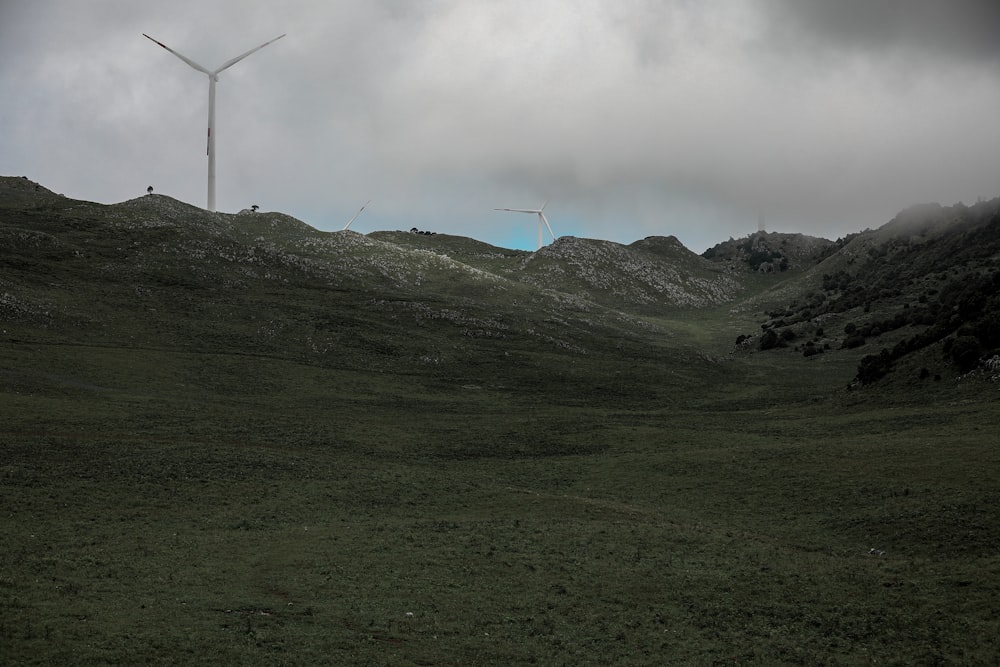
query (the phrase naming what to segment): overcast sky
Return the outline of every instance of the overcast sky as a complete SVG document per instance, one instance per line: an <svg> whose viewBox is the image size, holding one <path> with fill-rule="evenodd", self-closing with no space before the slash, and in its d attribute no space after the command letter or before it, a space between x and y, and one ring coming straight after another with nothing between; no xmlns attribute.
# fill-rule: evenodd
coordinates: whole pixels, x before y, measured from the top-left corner
<svg viewBox="0 0 1000 667"><path fill-rule="evenodd" d="M144 32L210 69L284 32L288 35L219 75L217 103L217 198L219 211L235 212L252 205L288 213L322 230L340 229L369 198L372 202L351 228L361 232L412 227L467 236L505 247L535 249L537 232L535 216L495 212L494 207L535 208L543 203L555 233L628 243L652 235L675 235L694 252L755 231L761 214L769 231L799 232L832 238L886 223L900 209L920 202L967 203L1000 195L1000 2L993 0L289 0L0 0L0 175L25 176L70 197L114 204L154 190L199 206L206 206L207 77L141 36Z"/></svg>

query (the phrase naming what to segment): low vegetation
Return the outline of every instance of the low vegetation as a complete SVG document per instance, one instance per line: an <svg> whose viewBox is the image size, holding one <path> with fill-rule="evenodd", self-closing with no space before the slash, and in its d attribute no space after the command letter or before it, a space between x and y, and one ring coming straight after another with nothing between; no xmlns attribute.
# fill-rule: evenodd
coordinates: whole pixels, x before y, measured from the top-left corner
<svg viewBox="0 0 1000 667"><path fill-rule="evenodd" d="M881 347L861 358L855 380L861 384L872 384L893 371L899 361L924 361L918 372L921 377L995 370L1000 356L1000 199L965 207L920 206L904 212L880 230L855 235L811 269L809 276L818 287L804 292L801 297L769 312L758 347L763 350L793 345L807 357L834 347L845 349ZM830 322L836 323L839 329L831 331Z"/></svg>
<svg viewBox="0 0 1000 667"><path fill-rule="evenodd" d="M992 368L996 252L984 252L1000 201L969 208L968 226L956 208L907 213L907 244L899 243L898 221L791 261L785 271L761 272L723 258L696 257L666 237L626 246L566 238L536 254L507 250L444 234L320 232L279 213L210 214L157 194L111 206L67 200L25 179L1 178L0 188L0 509L0 648L5 664L368 664L381 665L996 664L1000 659L1000 493L997 489L1000 370ZM921 272L921 249L940 253L934 272ZM873 367L874 345L889 350L885 369Z"/></svg>

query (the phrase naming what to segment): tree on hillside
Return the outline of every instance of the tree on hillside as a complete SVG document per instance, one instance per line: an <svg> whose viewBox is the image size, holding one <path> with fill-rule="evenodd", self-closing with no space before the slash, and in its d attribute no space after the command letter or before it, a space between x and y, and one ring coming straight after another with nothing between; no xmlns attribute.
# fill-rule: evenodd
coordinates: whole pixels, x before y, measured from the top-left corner
<svg viewBox="0 0 1000 667"><path fill-rule="evenodd" d="M778 345L779 337L773 329L767 329L762 335L759 342L759 348L761 351L771 349Z"/></svg>
<svg viewBox="0 0 1000 667"><path fill-rule="evenodd" d="M981 350L979 342L976 337L967 335L959 335L952 343L949 350L951 358L958 368L963 372L967 372L975 368L978 364L980 358Z"/></svg>

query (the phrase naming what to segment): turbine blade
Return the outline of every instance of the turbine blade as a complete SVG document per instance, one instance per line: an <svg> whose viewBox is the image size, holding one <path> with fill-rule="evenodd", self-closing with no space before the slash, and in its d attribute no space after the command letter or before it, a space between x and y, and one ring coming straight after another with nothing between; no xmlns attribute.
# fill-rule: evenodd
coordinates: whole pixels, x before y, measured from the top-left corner
<svg viewBox="0 0 1000 667"><path fill-rule="evenodd" d="M219 67L213 72L209 74L216 75L257 51L285 36L286 36L287 32L266 42L228 61Z"/></svg>
<svg viewBox="0 0 1000 667"><path fill-rule="evenodd" d="M503 211L513 212L534 213L540 213L540 211L536 209L529 210L527 209L520 209L502 208L498 208L494 210Z"/></svg>
<svg viewBox="0 0 1000 667"><path fill-rule="evenodd" d="M548 200L545 200L545 201L542 205L538 211L539 213L544 210L548 202Z"/></svg>
<svg viewBox="0 0 1000 667"><path fill-rule="evenodd" d="M557 240L553 232L551 227L547 219L541 211L537 211L541 221L543 221L553 241Z"/></svg>
<svg viewBox="0 0 1000 667"><path fill-rule="evenodd" d="M350 226L361 213L370 202L370 199L366 204L362 206L359 210L348 222L343 228L342 231L347 230Z"/></svg>
<svg viewBox="0 0 1000 667"><path fill-rule="evenodd" d="M157 44L183 61L193 68L206 74L212 76L213 73L204 67L181 54L155 39L144 33L143 36Z"/></svg>

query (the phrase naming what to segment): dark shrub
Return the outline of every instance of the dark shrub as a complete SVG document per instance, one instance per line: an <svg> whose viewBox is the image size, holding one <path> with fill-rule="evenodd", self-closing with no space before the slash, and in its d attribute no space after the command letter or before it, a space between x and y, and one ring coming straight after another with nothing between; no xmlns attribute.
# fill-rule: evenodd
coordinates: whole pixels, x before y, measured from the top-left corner
<svg viewBox="0 0 1000 667"><path fill-rule="evenodd" d="M842 349L851 349L859 347L865 344L865 337L858 335L848 337L842 344Z"/></svg>
<svg viewBox="0 0 1000 667"><path fill-rule="evenodd" d="M867 355L861 361L858 368L857 378L863 384L869 384L876 381L883 376L890 370L892 363L889 351L884 349L877 355Z"/></svg>
<svg viewBox="0 0 1000 667"><path fill-rule="evenodd" d="M995 347L1000 345L1000 310L995 310L984 315L980 321L975 325L975 332L981 343L988 347Z"/></svg>
<svg viewBox="0 0 1000 667"><path fill-rule="evenodd" d="M970 371L976 367L978 363L981 351L978 339L972 336L960 336L955 339L950 348L950 355L954 363L964 372Z"/></svg>

